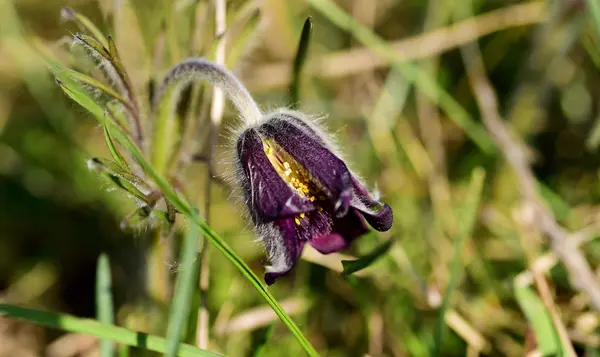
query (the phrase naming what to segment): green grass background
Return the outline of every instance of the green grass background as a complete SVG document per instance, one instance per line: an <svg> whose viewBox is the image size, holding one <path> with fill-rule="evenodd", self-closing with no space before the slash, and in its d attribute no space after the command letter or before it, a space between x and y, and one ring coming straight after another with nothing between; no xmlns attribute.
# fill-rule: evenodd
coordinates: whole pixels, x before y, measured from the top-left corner
<svg viewBox="0 0 600 357"><path fill-rule="evenodd" d="M393 0L365 0L323 1L227 1L227 66L235 72L264 109L293 105L309 114L328 115L324 123L335 135L350 165L394 209L394 226L389 232L365 235L341 256L307 252L293 274L268 289L321 356L522 356L536 350L549 354L597 355L600 351L600 315L572 282L560 261L540 270L550 290L545 297L539 280L523 283L522 274L553 251L522 197L517 178L486 131L460 54L460 46L477 41L506 126L526 148L542 196L560 224L572 233L591 227L580 250L594 271L600 262L600 245L594 240L600 215L599 121L600 11L592 0L534 2L479 0L473 2ZM61 8L70 7L89 18L105 34L114 38L122 60L142 101L172 65L192 55L213 58L216 42L214 1L109 0L69 1L9 0L0 5L0 313L30 320L0 317L0 356L33 355L63 356L88 355L150 356L158 352L192 356L203 353L190 347L177 348L177 339L194 345L199 294L191 260L204 224L191 213L181 217L168 244L144 220L123 231L119 223L136 208L134 201L86 166L87 158L110 157L102 127L89 112L67 97L55 83L44 58L95 76L93 64L82 62L78 49L70 49L70 34L80 31L73 22L60 21ZM306 352L253 286L219 250L207 243L210 260L210 280L207 303L210 318L208 350L229 356L304 356ZM212 185L209 227L234 250L255 274L262 278L265 257L227 186L218 181ZM210 140L208 121L212 87L204 85L182 102L181 113L194 107L197 126L185 147L192 153L207 153ZM192 205L204 209L207 165L196 162L177 172ZM216 174L226 176L231 130L237 123L236 113L228 105L214 149ZM342 275L342 261L369 254L389 240L395 242L369 266L349 276ZM313 22L312 34L301 73L292 72L303 25L310 14ZM187 122L182 115L168 140L178 140ZM118 330L73 316L115 324L127 330ZM458 31L471 15L473 27ZM180 277L193 285L175 282Z"/></svg>

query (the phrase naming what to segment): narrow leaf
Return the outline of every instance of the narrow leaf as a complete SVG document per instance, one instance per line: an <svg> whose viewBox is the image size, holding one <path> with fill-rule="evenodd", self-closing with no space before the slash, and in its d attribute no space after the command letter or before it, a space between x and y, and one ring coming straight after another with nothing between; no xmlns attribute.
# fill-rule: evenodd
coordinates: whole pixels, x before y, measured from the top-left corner
<svg viewBox="0 0 600 357"><path fill-rule="evenodd" d="M106 324L90 319L84 318L80 318L70 315L31 309L9 304L0 304L0 316L23 319L34 323L40 325L76 333L85 334L127 345L145 349L161 353L165 353L167 349L167 342L164 338L139 332L135 332L125 328ZM223 355L208 351L189 345L181 345L177 356L182 357L214 357Z"/></svg>
<svg viewBox="0 0 600 357"><path fill-rule="evenodd" d="M108 61L112 62L112 58L106 47L102 45L102 44L92 37L82 34L75 34L75 40L83 44L88 50L92 51L101 56Z"/></svg>
<svg viewBox="0 0 600 357"><path fill-rule="evenodd" d="M94 23L88 18L86 16L79 13L70 8L63 8L61 12L61 16L66 20L70 20L75 22L80 29L88 32L93 35L95 39L99 41L103 45L101 46L107 47L108 43L107 39Z"/></svg>
<svg viewBox="0 0 600 357"><path fill-rule="evenodd" d="M515 288L515 297L518 303L534 331L538 347L543 356L557 355L560 349L560 342L551 317L544 305L533 291L529 287L516 285Z"/></svg>
<svg viewBox="0 0 600 357"><path fill-rule="evenodd" d="M309 16L306 20L303 27L296 55L294 60L292 72L292 80L290 86L290 90L291 102L293 107L297 106L299 99L300 75L307 56L313 27L312 18Z"/></svg>
<svg viewBox="0 0 600 357"><path fill-rule="evenodd" d="M389 251L393 243L393 240L389 240L384 242L370 252L370 253L355 260L343 260L341 261L343 268L342 275L348 275L354 273L363 269L373 264L377 260Z"/></svg>
<svg viewBox="0 0 600 357"><path fill-rule="evenodd" d="M52 71L61 71L75 80L92 88L102 93L107 96L116 100L128 108L131 106L127 99L125 98L112 88L101 82L91 77L79 72L73 70L67 69L63 69L58 67L54 67Z"/></svg>
<svg viewBox="0 0 600 357"><path fill-rule="evenodd" d="M123 169L127 171L131 171L128 164L115 145L110 133L109 129L105 122L103 126L104 130L104 137L108 148L113 158Z"/></svg>
<svg viewBox="0 0 600 357"><path fill-rule="evenodd" d="M114 309L112 293L112 283L109 259L106 254L101 254L98 259L96 281L96 304L97 318L99 322L109 325L114 325ZM115 345L112 341L104 339L100 341L100 353L101 357L114 357Z"/></svg>
<svg viewBox="0 0 600 357"><path fill-rule="evenodd" d="M191 224L185 237L183 247L180 255L181 267L178 273L175 288L175 292L172 300L167 332L168 346L166 356L171 357L176 356L181 342L182 334L186 328L190 311L191 303L196 282L194 278L196 277L194 266L198 252L199 231L197 225Z"/></svg>
<svg viewBox="0 0 600 357"><path fill-rule="evenodd" d="M93 158L88 161L88 167L97 172L104 174L112 182L117 186L126 191L138 199L145 202L150 205L154 205L155 202L153 202L137 187L143 187L146 191L150 191L150 189L140 178L133 174L124 170L123 168L116 163L98 158Z"/></svg>
<svg viewBox="0 0 600 357"><path fill-rule="evenodd" d="M68 78L57 76L57 83L66 95L92 114L100 123L104 123L104 110L86 93L80 90L77 90L76 86L74 82Z"/></svg>

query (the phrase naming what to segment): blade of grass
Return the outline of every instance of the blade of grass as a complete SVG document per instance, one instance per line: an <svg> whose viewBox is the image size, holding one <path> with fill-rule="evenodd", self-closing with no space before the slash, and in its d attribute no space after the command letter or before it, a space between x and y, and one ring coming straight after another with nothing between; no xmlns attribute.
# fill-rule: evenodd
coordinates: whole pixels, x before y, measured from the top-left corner
<svg viewBox="0 0 600 357"><path fill-rule="evenodd" d="M182 332L185 331L187 325L191 307L191 302L196 284L195 278L196 276L195 272L196 258L198 251L198 246L199 234L197 225L191 224L185 236L183 247L180 254L181 268L176 279L175 292L172 300L169 320L167 330L168 347L165 356L170 357L176 357L181 344Z"/></svg>
<svg viewBox="0 0 600 357"><path fill-rule="evenodd" d="M485 153L489 155L495 154L496 147L482 125L474 121L468 112L445 90L438 85L435 80L427 75L411 63L398 59L398 54L382 39L361 24L330 0L308 0L306 1L337 26L349 32L358 40L379 56L388 61L392 67L396 68L405 78L416 86L444 111L455 124L462 128L475 144Z"/></svg>
<svg viewBox="0 0 600 357"><path fill-rule="evenodd" d="M126 345L145 349L161 353L165 353L167 349L167 342L164 338L139 332L135 332L125 328L106 324L91 319L81 318L70 315L31 309L8 304L0 304L0 315L6 317L24 319L40 325L72 332L85 334L95 336L101 339L111 340ZM178 357L215 357L224 355L200 349L190 345L181 345Z"/></svg>
<svg viewBox="0 0 600 357"><path fill-rule="evenodd" d="M535 335L538 347L543 356L548 356L557 355L560 349L560 342L551 317L544 305L532 290L525 286L515 285L515 297L519 305L523 311L533 330Z"/></svg>
<svg viewBox="0 0 600 357"><path fill-rule="evenodd" d="M114 307L112 297L112 283L109 259L107 255L103 253L99 257L97 266L96 287L96 303L97 317L98 321L104 324L110 325L114 325ZM115 343L109 340L103 339L100 342L100 357L113 357L115 352Z"/></svg>
<svg viewBox="0 0 600 357"><path fill-rule="evenodd" d="M170 186L166 179L155 170L145 158L139 149L121 129L114 122L108 122L114 139L127 151L131 154L133 158L160 189L166 199L184 216L199 227L201 232L215 248L225 256L242 274L253 286L270 306L306 351L309 356L320 356L290 317L284 310L267 288L242 259L229 247L227 243L208 226L183 198L178 195L174 188ZM68 95L92 113L101 123L104 119L104 114L101 108L90 98L88 93L79 88L74 82L74 87L65 89Z"/></svg>
<svg viewBox="0 0 600 357"><path fill-rule="evenodd" d="M341 261L343 268L342 275L349 275L368 267L374 263L378 259L389 251L394 241L393 240L389 240L381 244L366 255L359 258L355 260L343 260Z"/></svg>
<svg viewBox="0 0 600 357"><path fill-rule="evenodd" d="M296 108L299 101L299 97L300 75L307 56L309 46L311 38L313 25L312 22L312 18L309 16L304 23L296 55L294 59L292 73L292 80L289 88L290 94L291 104L293 108Z"/></svg>
<svg viewBox="0 0 600 357"><path fill-rule="evenodd" d="M441 348L445 326L445 315L451 304L452 295L456 287L460 273L461 263L461 254L465 243L467 239L472 233L475 225L485 177L485 170L478 168L473 171L469 188L465 199L465 203L460 212L459 220L462 224L459 226L458 231L454 239L454 255L451 267L451 274L440 309L436 329L434 335L433 356L439 356L441 352Z"/></svg>

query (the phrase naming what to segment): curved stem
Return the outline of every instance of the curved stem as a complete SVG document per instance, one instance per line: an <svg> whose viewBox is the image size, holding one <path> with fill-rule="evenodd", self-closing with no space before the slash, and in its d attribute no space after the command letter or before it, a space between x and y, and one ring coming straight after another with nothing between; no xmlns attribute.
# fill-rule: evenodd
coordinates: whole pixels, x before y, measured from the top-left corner
<svg viewBox="0 0 600 357"><path fill-rule="evenodd" d="M242 83L229 71L220 65L213 63L202 58L189 58L174 66L169 72L165 78L159 90L155 105L161 105L165 100L176 98L185 86L195 80L205 80L218 87L224 91L240 113L243 120L248 124L254 124L258 122L262 116L262 114L256 103ZM166 94L169 98L164 98Z"/></svg>

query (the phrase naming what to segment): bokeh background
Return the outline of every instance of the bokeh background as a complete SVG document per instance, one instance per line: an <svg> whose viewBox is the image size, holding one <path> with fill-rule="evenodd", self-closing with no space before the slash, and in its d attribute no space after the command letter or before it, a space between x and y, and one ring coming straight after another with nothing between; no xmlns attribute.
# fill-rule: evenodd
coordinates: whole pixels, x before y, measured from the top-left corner
<svg viewBox="0 0 600 357"><path fill-rule="evenodd" d="M326 356L429 356L450 272L465 195L474 168L481 167L487 173L473 232L459 251L459 275L445 320L446 331L440 349L442 356L508 356L539 355L534 329L515 293L515 285L528 286L556 319L552 325L566 337L577 355L596 356L600 351L600 314L555 254L531 202L523 198L522 183L502 154L485 152L469 138L472 127L462 128L419 86L414 86L386 60L304 1L272 0L228 0L226 62L265 109L293 105L310 114L328 116L324 123L335 135L349 163L395 212L391 231L363 236L345 253L322 256L307 249L294 274L270 288L318 350ZM67 98L53 80L43 55L82 70L70 37L80 29L61 18L61 8L69 7L90 18L104 33L112 35L140 96L148 96L170 66L189 56L215 56L215 2L200 0L5 0L0 17L0 301L88 317L95 317L94 289L98 254L110 256L117 323L131 329L163 335L165 331L170 288L176 274L174 253L146 221L122 229L121 221L136 208L134 201L85 166L90 157L109 157L101 127L85 110ZM593 271L583 285L600 286L600 242L595 241L600 215L600 109L600 38L585 0L519 1L481 0L337 0L338 5L379 36L403 59L411 62L462 105L481 129L483 112L467 75L463 49L477 43L505 126L526 157L540 186L539 197L566 232L562 238L579 242L579 252ZM246 280L218 252L209 250L211 272L208 293L209 349L233 356L251 356L267 335L263 356L301 356L304 352ZM0 356L97 356L99 343L92 337L39 327L32 324L0 317ZM212 188L210 224L261 277L266 256L232 197L229 185L216 178ZM289 98L292 68L304 20L311 15L314 30L302 75L298 103ZM206 163L190 163L178 178L201 208L206 201ZM395 241L388 252L355 276L342 277L340 259L363 255L391 238ZM214 150L217 176L227 174L227 151L237 114L228 105ZM192 136L194 153L206 153L210 144L207 120L201 119ZM198 93L197 117L208 118L212 89L205 85ZM131 350L133 356L153 355L146 351ZM178 233L170 238L177 247ZM182 108L193 101L185 97Z"/></svg>

